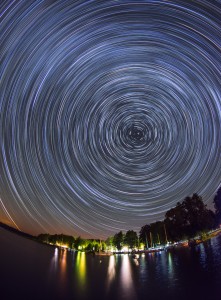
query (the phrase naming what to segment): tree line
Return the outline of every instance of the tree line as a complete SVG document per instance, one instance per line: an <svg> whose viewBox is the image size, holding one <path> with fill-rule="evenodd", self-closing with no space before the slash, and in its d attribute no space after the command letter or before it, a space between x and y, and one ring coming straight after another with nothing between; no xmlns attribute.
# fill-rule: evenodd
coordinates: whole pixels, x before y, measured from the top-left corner
<svg viewBox="0 0 221 300"><path fill-rule="evenodd" d="M201 196L195 193L190 197L186 197L182 202L178 202L175 207L167 211L165 215L165 219L162 221L158 221L142 226L138 236L133 230L129 230L125 235L120 231L106 241L111 244L119 250L121 250L123 246L127 246L132 249L143 243L147 249L148 248L160 245L176 242L193 238L197 236L202 239L207 233L207 232L216 228L221 224L221 188L219 188L213 202L214 204L215 211L210 210L204 203Z"/></svg>
<svg viewBox="0 0 221 300"><path fill-rule="evenodd" d="M76 239L72 236L67 235L63 234L56 234L52 235L48 234L39 234L37 238L38 241L49 244L54 245L61 247L66 247L71 249L87 251L95 251L106 250L106 242L98 239L84 239L79 236Z"/></svg>
<svg viewBox="0 0 221 300"><path fill-rule="evenodd" d="M215 211L210 210L204 203L201 196L195 193L190 197L186 197L182 202L178 202L174 208L172 208L166 212L164 220L155 222L142 226L138 235L134 230L128 230L125 234L121 231L110 237L105 242L97 239L82 239L80 236L76 238L75 237L62 234L58 235L42 234L38 235L38 240L45 243L61 246L65 246L69 248L78 250L95 251L104 250L114 248L120 251L123 247L127 247L128 249L141 248L139 247L148 248L160 245L164 245L170 242L176 242L193 238L197 236L201 238L209 231L218 227L221 222L221 188L219 188L213 202Z"/></svg>

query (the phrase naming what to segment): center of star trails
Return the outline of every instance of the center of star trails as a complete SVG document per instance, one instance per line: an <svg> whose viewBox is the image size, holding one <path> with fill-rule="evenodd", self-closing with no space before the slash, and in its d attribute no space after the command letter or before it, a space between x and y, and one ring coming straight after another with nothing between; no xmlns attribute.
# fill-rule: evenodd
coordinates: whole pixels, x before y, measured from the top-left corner
<svg viewBox="0 0 221 300"><path fill-rule="evenodd" d="M142 140L144 138L144 134L143 130L135 127L133 127L129 130L129 134L128 132L130 138L133 140L138 141Z"/></svg>

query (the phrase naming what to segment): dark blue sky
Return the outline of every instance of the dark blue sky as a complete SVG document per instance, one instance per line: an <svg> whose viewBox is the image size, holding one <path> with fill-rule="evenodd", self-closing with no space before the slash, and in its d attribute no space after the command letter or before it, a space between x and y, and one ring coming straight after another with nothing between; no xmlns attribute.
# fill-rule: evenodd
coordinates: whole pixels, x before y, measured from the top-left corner
<svg viewBox="0 0 221 300"><path fill-rule="evenodd" d="M0 220L31 233L47 232L105 238L121 230L133 229L138 231L142 225L163 219L165 212L188 195L199 193L210 206L221 179L221 161L220 157L221 143L221 1L39 1L1 1L0 54L0 171Z"/></svg>

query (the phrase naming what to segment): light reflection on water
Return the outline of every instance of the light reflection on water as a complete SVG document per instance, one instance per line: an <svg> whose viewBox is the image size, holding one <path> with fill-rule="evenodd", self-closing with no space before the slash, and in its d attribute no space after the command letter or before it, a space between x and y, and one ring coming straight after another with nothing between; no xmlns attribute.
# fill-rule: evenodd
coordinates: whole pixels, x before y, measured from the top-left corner
<svg viewBox="0 0 221 300"><path fill-rule="evenodd" d="M152 253L141 255L135 259L130 255L126 254L122 255L113 255L109 257L99 257L84 253L85 252L72 253L55 249L53 257L51 261L51 273L56 272L59 274L60 284L64 283L63 288L65 287L65 281L69 281L73 294L77 293L79 299L89 299L91 294L100 292L105 299L122 299L133 300L140 299L140 294L147 299L158 299L162 293L165 299L170 299L171 295L178 295L182 290L182 300L191 295L191 290L196 289L196 293L200 293L197 284L205 284L202 288L202 295L206 290L207 284L214 288L214 294L217 288L214 284L221 278L221 272L218 268L218 280L214 271L214 265L221 266L220 258L217 254L216 244L207 243L199 245L193 249L187 248L170 252L164 251L160 253ZM208 270L208 264L210 267L211 279L203 272ZM70 269L73 274L70 276Z"/></svg>
<svg viewBox="0 0 221 300"><path fill-rule="evenodd" d="M137 299L135 290L134 283L132 276L132 273L131 262L128 254L124 254L122 259L122 263L120 273L121 290L121 294L122 298L129 299Z"/></svg>
<svg viewBox="0 0 221 300"><path fill-rule="evenodd" d="M115 277L116 272L115 265L115 257L113 254L111 257L110 255L109 261L107 275L107 290L109 291L111 284Z"/></svg>
<svg viewBox="0 0 221 300"><path fill-rule="evenodd" d="M176 299L183 300L189 299L214 300L220 300L221 290L221 236L218 237L192 248L176 249L170 252L155 253L142 255L136 260L130 255L122 255L98 257L83 253L74 253L66 250L62 250L40 244L0 229L0 245L4 245L0 250L1 299L23 299L86 300L94 299L111 300L159 300L172 300Z"/></svg>
<svg viewBox="0 0 221 300"><path fill-rule="evenodd" d="M168 272L171 276L173 273L173 266L172 255L169 251L168 256Z"/></svg>
<svg viewBox="0 0 221 300"><path fill-rule="evenodd" d="M64 280L66 276L67 268L67 250L62 250L60 257L59 264L60 264L61 276L62 280Z"/></svg>
<svg viewBox="0 0 221 300"><path fill-rule="evenodd" d="M51 272L53 272L57 270L58 262L58 253L59 255L58 250L58 248L55 248L53 258L52 256L50 267Z"/></svg>
<svg viewBox="0 0 221 300"><path fill-rule="evenodd" d="M86 256L85 252L79 252L77 253L75 269L75 274L77 275L77 279L79 288L83 291L85 287L86 283Z"/></svg>
<svg viewBox="0 0 221 300"><path fill-rule="evenodd" d="M66 290L68 279L67 260L67 250L60 250L57 248L54 249L54 254L51 260L50 267L49 277L50 281L52 279L54 275L57 275L59 279L58 283L56 284L58 285L61 292L62 294Z"/></svg>

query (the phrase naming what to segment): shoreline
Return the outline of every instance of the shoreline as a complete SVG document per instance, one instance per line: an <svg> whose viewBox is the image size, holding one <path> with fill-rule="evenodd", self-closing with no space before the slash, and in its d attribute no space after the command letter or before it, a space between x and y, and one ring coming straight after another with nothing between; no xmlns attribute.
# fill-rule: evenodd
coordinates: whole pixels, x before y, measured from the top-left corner
<svg viewBox="0 0 221 300"><path fill-rule="evenodd" d="M103 256L107 256L119 254L142 254L155 253L163 251L167 251L187 247L194 247L215 237L221 234L221 228L218 228L214 230L204 234L202 234L202 236L195 238L190 238L189 240L181 241L171 244L167 245L163 245L155 248L151 248L143 250L138 250L134 251L134 250L123 252L125 251L119 251L117 250L112 252L108 251L105 251L95 252L94 255L99 256L99 255ZM23 237L27 239L30 239L39 243L45 245L52 247L56 247L62 250L64 248L57 245L48 243L42 242L37 239L37 236L34 236L18 230L8 225L1 222L0 223L0 227L4 228L6 230ZM78 252L82 252L81 250L77 250L70 248L65 248L70 251L70 250ZM92 253L89 251L82 251L88 254Z"/></svg>

